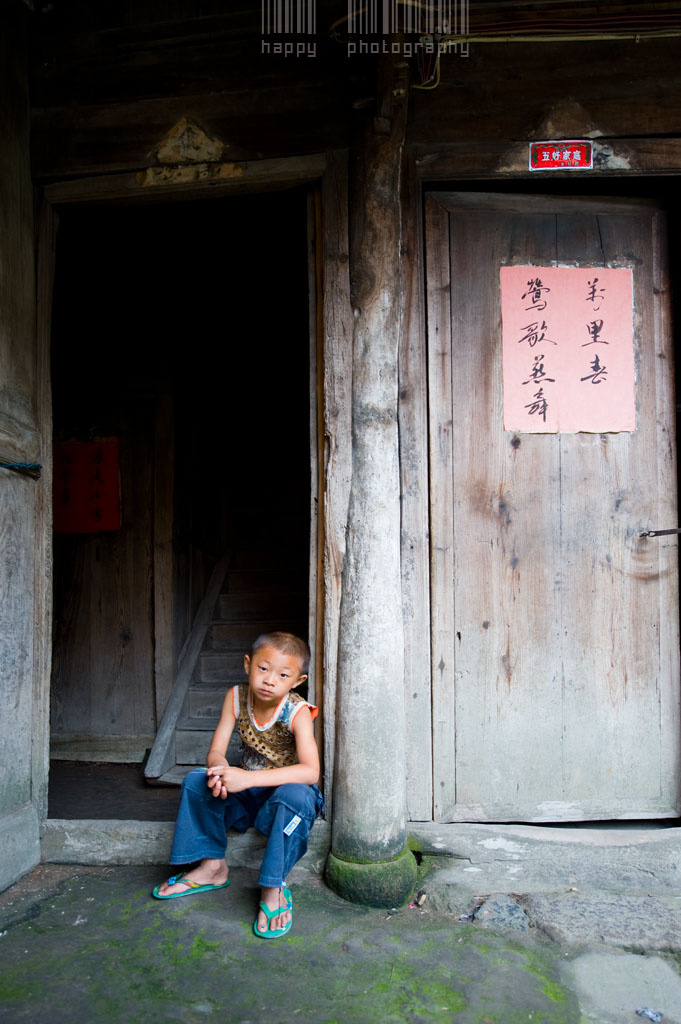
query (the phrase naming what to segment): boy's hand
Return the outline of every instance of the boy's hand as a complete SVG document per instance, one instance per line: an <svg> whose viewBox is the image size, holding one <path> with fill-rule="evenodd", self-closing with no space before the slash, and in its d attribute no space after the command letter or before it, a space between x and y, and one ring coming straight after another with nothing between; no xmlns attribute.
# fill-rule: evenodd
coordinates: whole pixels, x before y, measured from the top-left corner
<svg viewBox="0 0 681 1024"><path fill-rule="evenodd" d="M248 788L252 783L251 773L243 769L227 765L207 768L207 783L214 796L226 799L229 792L239 792Z"/></svg>
<svg viewBox="0 0 681 1024"><path fill-rule="evenodd" d="M219 765L207 768L206 775L207 784L214 797L218 798L226 799L228 792L223 780L222 773L230 766L226 765Z"/></svg>

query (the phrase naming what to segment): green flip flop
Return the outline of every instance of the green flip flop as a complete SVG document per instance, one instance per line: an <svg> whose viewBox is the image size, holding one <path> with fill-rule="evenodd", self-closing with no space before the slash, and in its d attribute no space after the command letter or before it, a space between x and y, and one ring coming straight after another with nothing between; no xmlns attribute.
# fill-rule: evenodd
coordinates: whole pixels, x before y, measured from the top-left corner
<svg viewBox="0 0 681 1024"><path fill-rule="evenodd" d="M188 886L187 890L170 894L162 895L159 892L160 884L153 889L152 894L155 898L162 900L183 897L192 894L224 888L230 884L229 877L225 883L217 884L200 884L181 875L169 877L167 884L172 885L180 882Z"/></svg>
<svg viewBox="0 0 681 1024"><path fill-rule="evenodd" d="M291 920L282 928L274 930L267 929L265 932L258 930L258 918L256 917L253 927L254 934L261 938L268 939L272 939L280 937L284 935L290 930L292 923L292 895L289 889L283 888L283 893L286 900L286 906L277 908L270 910L264 902L260 902L259 906L267 918L268 926L271 919L277 916L287 909L291 914Z"/></svg>

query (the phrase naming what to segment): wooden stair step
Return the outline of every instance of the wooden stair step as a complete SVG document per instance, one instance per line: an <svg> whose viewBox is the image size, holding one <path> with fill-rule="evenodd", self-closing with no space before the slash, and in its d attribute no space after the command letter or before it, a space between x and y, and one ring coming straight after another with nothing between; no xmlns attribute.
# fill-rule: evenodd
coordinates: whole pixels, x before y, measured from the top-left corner
<svg viewBox="0 0 681 1024"><path fill-rule="evenodd" d="M191 683L188 691L186 703L187 713L190 718L197 718L214 717L220 714L226 693L230 689L230 685L200 682ZM242 675L245 680L245 676L242 669Z"/></svg>
<svg viewBox="0 0 681 1024"><path fill-rule="evenodd" d="M222 590L223 593L250 593L268 591L288 592L293 591L305 591L307 587L307 569L302 570L298 567L291 569L284 570L268 567L249 569L243 568L227 570Z"/></svg>
<svg viewBox="0 0 681 1024"><path fill-rule="evenodd" d="M218 720L217 716L212 722L209 720L185 719L179 724L175 734L175 760L177 765L204 765L211 738ZM227 753L227 757L230 763L239 763L241 745L239 735L235 732L231 738Z"/></svg>
<svg viewBox="0 0 681 1024"><path fill-rule="evenodd" d="M298 633L303 629L307 633L307 624L298 619L289 618L282 620L262 620L239 623L223 622L214 621L208 632L204 649L236 651L241 651L242 655L249 652L251 644L256 638L260 634L275 630Z"/></svg>
<svg viewBox="0 0 681 1024"><path fill-rule="evenodd" d="M209 652L204 651L199 658L196 674L196 681L202 683L221 683L226 687L230 685L235 685L245 680L243 657L244 652L213 651Z"/></svg>
<svg viewBox="0 0 681 1024"><path fill-rule="evenodd" d="M262 590L251 593L222 593L219 597L215 616L221 620L236 622L265 618L273 620L294 615L304 619L307 615L308 602L306 591L278 590L272 591Z"/></svg>

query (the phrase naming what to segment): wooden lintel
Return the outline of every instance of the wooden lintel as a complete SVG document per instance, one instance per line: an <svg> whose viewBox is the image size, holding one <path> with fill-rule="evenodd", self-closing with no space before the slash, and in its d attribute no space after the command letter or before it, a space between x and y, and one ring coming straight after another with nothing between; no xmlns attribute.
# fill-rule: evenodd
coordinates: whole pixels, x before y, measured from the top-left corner
<svg viewBox="0 0 681 1024"><path fill-rule="evenodd" d="M215 194L249 192L275 188L289 188L320 179L326 167L326 157L322 154L267 160L145 168L138 171L58 182L45 186L45 198L53 204L86 202L101 199L158 200L181 194L183 198L189 198L194 193L210 191Z"/></svg>
<svg viewBox="0 0 681 1024"><path fill-rule="evenodd" d="M418 176L423 180L452 180L458 178L486 176L547 178L548 174L530 172L526 161L516 161L515 166L510 165L507 156L512 152L526 151L530 141L495 140L482 142L428 147L422 145L409 147L409 153L415 164ZM669 175L681 173L681 138L613 138L601 137L594 140L596 153L595 167L591 170L568 170L551 172L551 177L573 178L630 175Z"/></svg>

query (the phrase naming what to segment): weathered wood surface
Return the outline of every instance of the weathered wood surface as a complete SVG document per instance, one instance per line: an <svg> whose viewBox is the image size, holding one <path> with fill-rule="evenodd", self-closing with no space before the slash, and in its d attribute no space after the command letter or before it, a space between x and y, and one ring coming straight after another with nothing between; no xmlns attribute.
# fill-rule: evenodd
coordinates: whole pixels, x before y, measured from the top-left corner
<svg viewBox="0 0 681 1024"><path fill-rule="evenodd" d="M120 457L122 512L122 529L116 533L55 537L55 606L59 612L55 634L52 694L52 728L55 733L113 736L153 735L155 731L152 585L153 581L153 411L143 402L133 400L124 408L120 433Z"/></svg>
<svg viewBox="0 0 681 1024"><path fill-rule="evenodd" d="M409 151L413 158L420 176L429 181L446 181L482 175L495 175L528 179L529 145L527 140L520 143L503 138L496 140L473 140L462 142L434 140L413 145ZM681 138L628 138L624 139L604 137L595 142L594 170L580 171L578 176L582 181L604 177L631 179L632 174L675 174L681 166ZM551 173L551 181L575 180L575 171L557 171ZM571 134L583 136L589 123L585 120ZM562 137L566 134L566 129L560 126L555 134ZM541 133L537 130L527 134L527 139ZM532 181L541 180L541 174L533 174Z"/></svg>
<svg viewBox="0 0 681 1024"><path fill-rule="evenodd" d="M315 737L322 761L322 774L323 778L324 722L325 713L323 675L324 619L323 611L324 521L321 511L324 487L323 317L323 259L322 236L322 203L321 188L308 195L307 214L308 288L309 300L308 322L309 332L310 499L310 530L308 584L308 638L311 655L310 670L308 674L308 699L319 708L315 724Z"/></svg>
<svg viewBox="0 0 681 1024"><path fill-rule="evenodd" d="M174 494L175 472L174 401L171 381L167 378L159 382L156 399L154 433L153 532L154 677L155 720L160 723L174 684L177 665L177 649L175 623L175 560L174 555L175 507Z"/></svg>
<svg viewBox="0 0 681 1024"><path fill-rule="evenodd" d="M36 378L34 328L35 302L35 285L33 243L33 197L30 185L30 166L26 143L29 119L25 58L24 19L29 13L20 10L8 13L2 28L3 35L0 53L4 69L0 107L0 127L4 141L0 153L0 180L2 184L4 228L0 256L3 265L0 280L0 430L0 461L39 462L41 443L36 421Z"/></svg>
<svg viewBox="0 0 681 1024"><path fill-rule="evenodd" d="M653 519L677 522L668 301L657 211L614 203L605 215L598 200L556 203L534 197L530 213L503 213L503 199L467 198L459 209L455 197L441 201L452 214L448 226L442 203L430 199L428 231L431 366L444 356L444 374L451 375L452 396L431 392L433 565L440 559L438 537L454 545L453 585L447 589L447 572L433 574L433 602L447 617L441 639L443 666L456 662L449 681L456 692L434 689L435 803L439 819L565 820L587 818L663 816L678 813L679 689L676 542L657 544L637 538ZM634 266L635 341L637 364L637 429L635 433L534 435L503 432L498 269L504 263L544 265L553 262ZM448 270L451 302L451 354L438 339L448 313L441 303ZM440 458L436 447L451 414L453 418L452 462ZM449 723L446 735L437 732L441 717ZM437 654L434 614L434 672Z"/></svg>
<svg viewBox="0 0 681 1024"><path fill-rule="evenodd" d="M154 744L145 767L145 778L156 780L176 764L176 730L191 680L207 634L214 616L215 607L224 582L230 555L226 552L218 561L211 575L202 600L192 624L178 669L177 674L174 678L172 691L165 704L165 710L159 725Z"/></svg>
<svg viewBox="0 0 681 1024"><path fill-rule="evenodd" d="M330 809L333 798L332 780L335 762L338 652L338 633L351 471L350 424L351 408L353 316L350 301L348 219L348 163L347 152L329 154L328 167L322 183L323 265L323 422L324 440L323 463L324 484L321 513L323 520L324 555L323 570L323 670L325 798Z"/></svg>
<svg viewBox="0 0 681 1024"><path fill-rule="evenodd" d="M154 149L183 117L190 117L223 146L222 160L239 162L342 148L348 144L349 111L354 99L371 95L372 57L348 58L346 46L331 39L328 29L339 13L334 0L317 0L317 32L307 39L315 54L285 57L263 51L259 5L207 8L197 0L177 8L150 2L121 12L115 5L41 5L31 19L32 150L34 173L39 180L142 168L155 163ZM471 43L466 57L454 52L442 55L438 88L413 94L406 145L447 148L455 140L472 146L503 141L502 154L518 139L567 136L600 134L612 140L677 135L681 101L678 38L634 41ZM496 23L517 31L533 20L537 29L556 16L566 27L603 15L604 26L615 13L628 12L643 23L646 13L663 14L659 4L609 4L607 14L580 4L477 5L469 27L485 29ZM580 111L564 127L556 113L567 106ZM478 174L488 169L483 159L473 165ZM642 159L656 162L650 149ZM668 150L658 156L665 168ZM460 161L455 173L466 173Z"/></svg>
<svg viewBox="0 0 681 1024"><path fill-rule="evenodd" d="M448 252L437 242L449 236L448 212L435 201L426 203L426 261L428 312L428 394L429 398L430 500L431 666L432 694L433 813L436 820L446 820L454 813L455 793L456 720L455 713L456 688L454 659L455 611L454 597L453 474L454 461L451 365L453 341L450 304L451 270Z"/></svg>
<svg viewBox="0 0 681 1024"><path fill-rule="evenodd" d="M147 8L147 17L136 10L128 12L124 25L117 11L91 5L74 18L58 9L36 11L32 47L33 129L32 155L35 175L40 178L148 167L150 153L182 117L190 117L225 146L223 159L243 161L319 151L347 145L347 112L351 87L346 51L328 37L325 0L317 0L318 33L306 40L315 52L288 57L267 51L261 31L260 5L220 11L206 17L205 6L195 3L178 19L162 5ZM352 78L362 78L363 70L354 67Z"/></svg>
<svg viewBox="0 0 681 1024"><path fill-rule="evenodd" d="M44 193L47 200L55 204L82 204L98 200L131 199L149 203L166 201L170 198L199 198L278 191L317 181L323 174L326 164L325 155L313 154L308 156L263 160L173 168L152 168L153 173L120 173L53 183L45 186Z"/></svg>
<svg viewBox="0 0 681 1024"><path fill-rule="evenodd" d="M592 136L594 131L611 139L677 134L681 110L681 72L678 61L679 39L636 42L521 44L505 45L471 44L469 57L452 54L441 58L441 84L432 92L415 92L411 102L407 145L428 145L435 141L469 140L476 145L484 141L515 140L530 138L566 137L560 125L557 135L550 130L557 111L566 112L566 96L573 114L573 129L584 125L577 137Z"/></svg>
<svg viewBox="0 0 681 1024"><path fill-rule="evenodd" d="M340 612L333 843L334 854L343 859L388 860L401 853L405 840L404 748L406 740L404 697L404 648L400 564L400 496L398 418L398 361L402 324L401 281L401 171L408 84L404 66L388 58L381 62L376 107L364 115L351 151L350 284L354 320L352 374L352 456L348 523Z"/></svg>
<svg viewBox="0 0 681 1024"><path fill-rule="evenodd" d="M44 702L48 683L43 674L48 666L49 623L37 621L47 602L48 525L41 482L2 468L0 472L0 781L0 890L6 887L40 861L39 816L44 813L47 776L44 737L38 736L33 749L33 729L46 727L47 711ZM26 66L25 25L30 13L19 4L0 5L0 123L3 141L0 151L0 187L3 229L0 236L0 459L38 460L42 447L39 431L45 411L45 390L38 391L36 376L38 360L35 345L35 284L33 195L27 145L29 117Z"/></svg>
<svg viewBox="0 0 681 1024"><path fill-rule="evenodd" d="M401 498L401 558L405 675L405 698L407 735L406 758L408 816L410 820L430 820L432 813L432 711L431 707L429 553L427 388L422 385L428 379L423 340L424 312L421 190L411 162L406 162L402 198L403 224L403 340L399 356L399 419Z"/></svg>
<svg viewBox="0 0 681 1024"><path fill-rule="evenodd" d="M38 249L36 307L36 330L37 422L41 438L40 462L42 466L40 482L36 492L35 571L34 586L34 654L35 674L32 731L32 793L41 820L47 816L50 734L50 691L52 647L53 589L52 483L52 402L50 365L52 313L57 217L50 205L43 202L38 221Z"/></svg>

